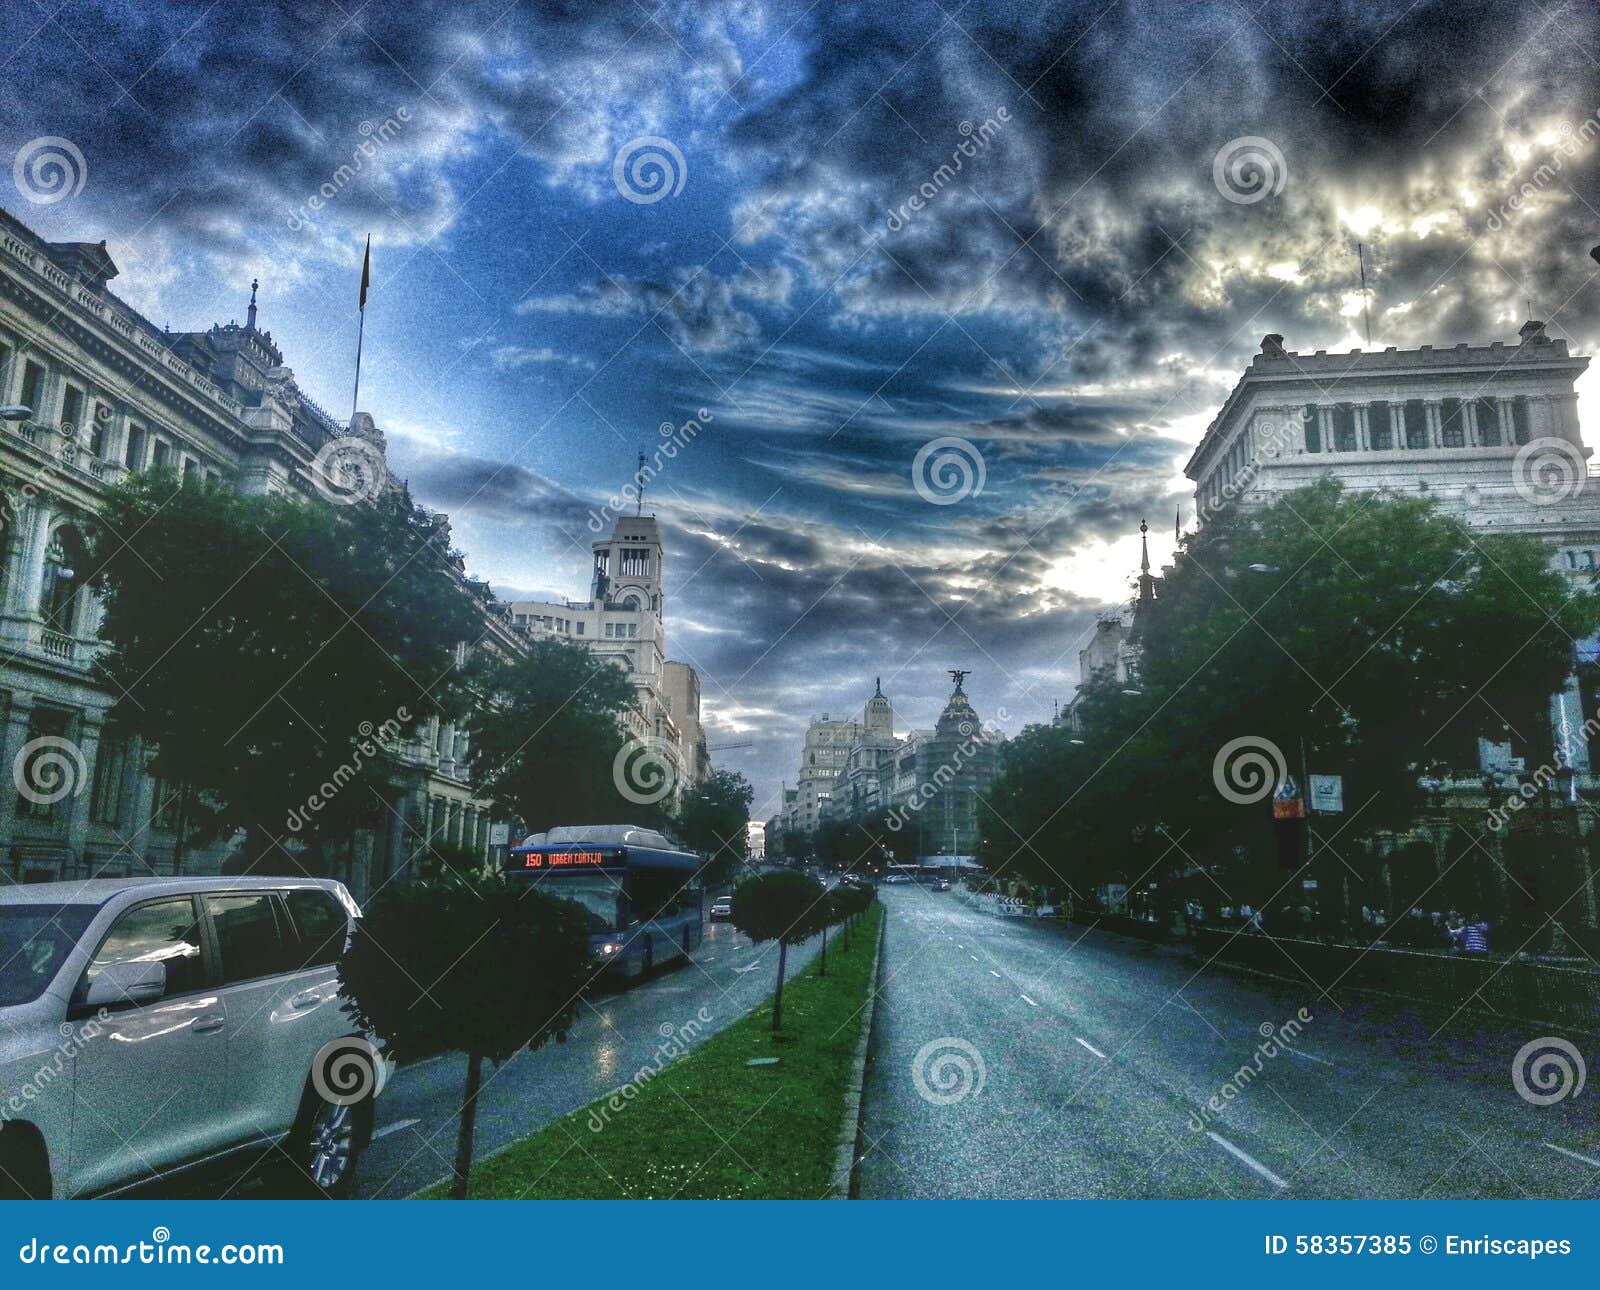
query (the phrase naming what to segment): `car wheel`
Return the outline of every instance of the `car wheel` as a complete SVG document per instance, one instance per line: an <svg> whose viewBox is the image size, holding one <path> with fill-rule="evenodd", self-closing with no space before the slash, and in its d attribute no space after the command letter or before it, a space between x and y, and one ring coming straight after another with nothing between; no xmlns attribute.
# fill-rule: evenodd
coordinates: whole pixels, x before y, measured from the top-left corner
<svg viewBox="0 0 1600 1290"><path fill-rule="evenodd" d="M307 1088L307 1100L294 1133L290 1151L298 1181L310 1195L337 1199L348 1197L353 1191L358 1160L371 1136L373 1105L370 1096L356 1102L327 1100L313 1088Z"/></svg>
<svg viewBox="0 0 1600 1290"><path fill-rule="evenodd" d="M52 1182L45 1145L37 1130L31 1124L14 1122L0 1125L0 1188L0 1200L49 1200L52 1195Z"/></svg>

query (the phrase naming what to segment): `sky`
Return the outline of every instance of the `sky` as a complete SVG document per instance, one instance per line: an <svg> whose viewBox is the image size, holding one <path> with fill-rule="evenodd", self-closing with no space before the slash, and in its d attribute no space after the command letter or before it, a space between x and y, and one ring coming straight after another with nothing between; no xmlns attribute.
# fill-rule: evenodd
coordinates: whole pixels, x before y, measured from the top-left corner
<svg viewBox="0 0 1600 1290"><path fill-rule="evenodd" d="M675 427L702 426L651 483L646 503L665 528L667 653L698 667L712 742L751 741L714 759L753 780L758 815L772 813L810 715L857 712L880 676L902 729L932 725L957 666L983 720L1013 735L1069 698L1095 617L1129 597L1144 517L1158 566L1193 511L1181 466L1266 333L1301 351L1362 346L1365 303L1375 346L1511 341L1529 309L1585 354L1600 341L1600 284L1586 250L1600 238L1600 9L1590 2L1024 3L589 2L406 4L0 0L7 40L0 83L0 204L50 239L108 241L122 299L177 331L243 318L251 278L260 277L260 316L308 393L341 416L351 397L362 245L374 246L360 401L387 434L391 465L422 504L449 512L470 569L506 598L586 595L594 520ZM1580 416L1592 443L1600 384L1580 381Z"/></svg>

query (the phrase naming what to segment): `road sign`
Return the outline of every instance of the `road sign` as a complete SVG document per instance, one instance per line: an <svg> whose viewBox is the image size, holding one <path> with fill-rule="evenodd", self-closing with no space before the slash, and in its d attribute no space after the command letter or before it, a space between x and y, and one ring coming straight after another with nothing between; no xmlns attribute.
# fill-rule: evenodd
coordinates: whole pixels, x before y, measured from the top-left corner
<svg viewBox="0 0 1600 1290"><path fill-rule="evenodd" d="M489 833L489 845L508 845L510 840L510 827L509 823L492 824Z"/></svg>
<svg viewBox="0 0 1600 1290"><path fill-rule="evenodd" d="M1343 813L1343 796L1342 775L1308 775L1309 796L1311 809L1314 813L1325 814Z"/></svg>

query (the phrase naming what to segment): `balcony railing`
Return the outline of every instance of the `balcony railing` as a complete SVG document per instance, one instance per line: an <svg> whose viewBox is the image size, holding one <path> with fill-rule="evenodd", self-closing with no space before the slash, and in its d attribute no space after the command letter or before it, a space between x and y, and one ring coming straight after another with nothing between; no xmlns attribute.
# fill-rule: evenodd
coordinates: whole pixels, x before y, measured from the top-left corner
<svg viewBox="0 0 1600 1290"><path fill-rule="evenodd" d="M62 662L74 662L76 657L76 642L72 636L47 628L41 630L40 637L41 647L47 656Z"/></svg>

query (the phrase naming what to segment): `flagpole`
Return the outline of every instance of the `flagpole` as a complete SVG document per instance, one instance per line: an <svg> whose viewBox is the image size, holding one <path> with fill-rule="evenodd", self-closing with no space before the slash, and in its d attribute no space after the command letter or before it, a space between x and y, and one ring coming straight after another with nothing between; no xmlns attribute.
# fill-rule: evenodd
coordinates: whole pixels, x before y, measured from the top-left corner
<svg viewBox="0 0 1600 1290"><path fill-rule="evenodd" d="M355 375L352 408L351 423L354 423L357 411L362 353L362 349L364 341L364 306L360 311L360 321L358 329L358 347L355 366Z"/></svg>
<svg viewBox="0 0 1600 1290"><path fill-rule="evenodd" d="M358 409L360 373L364 336L365 307L370 280L370 248L371 238L369 233L366 243L359 296L358 348L356 358L351 420L353 427Z"/></svg>

